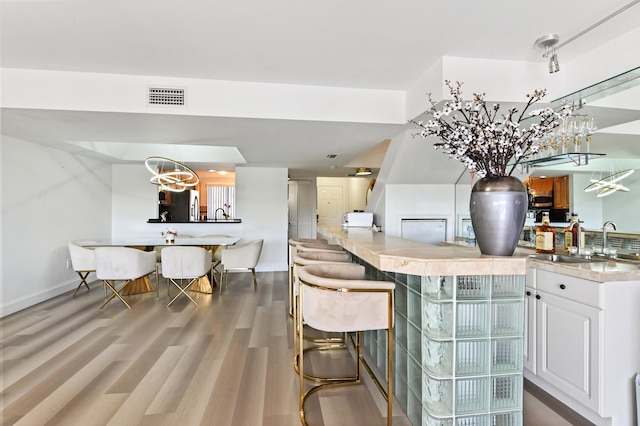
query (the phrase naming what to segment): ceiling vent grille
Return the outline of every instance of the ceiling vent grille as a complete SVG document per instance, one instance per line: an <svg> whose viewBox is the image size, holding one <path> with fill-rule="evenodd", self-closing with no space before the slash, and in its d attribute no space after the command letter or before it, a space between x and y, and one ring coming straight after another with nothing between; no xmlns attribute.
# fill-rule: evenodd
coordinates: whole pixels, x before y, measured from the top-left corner
<svg viewBox="0 0 640 426"><path fill-rule="evenodd" d="M185 90L178 88L149 88L148 99L148 104L151 105L178 106L185 106Z"/></svg>

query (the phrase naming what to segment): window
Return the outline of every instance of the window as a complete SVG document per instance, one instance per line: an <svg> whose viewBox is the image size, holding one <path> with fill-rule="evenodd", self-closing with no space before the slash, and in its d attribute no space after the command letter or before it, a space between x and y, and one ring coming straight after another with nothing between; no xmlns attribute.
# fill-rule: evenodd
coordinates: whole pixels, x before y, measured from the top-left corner
<svg viewBox="0 0 640 426"><path fill-rule="evenodd" d="M221 207L229 217L234 218L235 216L235 186L223 186L207 185L207 218L216 218L221 219L223 216L219 210L216 216L216 210ZM224 206L226 205L230 206L228 208Z"/></svg>

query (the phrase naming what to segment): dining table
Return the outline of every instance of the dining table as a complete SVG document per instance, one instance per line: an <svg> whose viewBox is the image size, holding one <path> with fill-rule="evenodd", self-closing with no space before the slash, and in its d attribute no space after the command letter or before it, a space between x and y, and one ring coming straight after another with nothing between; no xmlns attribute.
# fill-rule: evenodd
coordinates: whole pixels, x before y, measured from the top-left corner
<svg viewBox="0 0 640 426"><path fill-rule="evenodd" d="M214 253L219 247L233 245L239 241L241 237L203 237L187 238L178 236L172 241L167 240L163 237L153 237L121 238L115 239L92 241L81 245L87 248L110 247L127 247L134 248L146 251L152 251L157 247L182 246L193 246L202 247ZM129 295L157 291L146 276L132 281L123 291L122 295ZM213 284L206 275L198 278L190 288L190 290L203 293L212 294L215 283L215 278L212 273Z"/></svg>

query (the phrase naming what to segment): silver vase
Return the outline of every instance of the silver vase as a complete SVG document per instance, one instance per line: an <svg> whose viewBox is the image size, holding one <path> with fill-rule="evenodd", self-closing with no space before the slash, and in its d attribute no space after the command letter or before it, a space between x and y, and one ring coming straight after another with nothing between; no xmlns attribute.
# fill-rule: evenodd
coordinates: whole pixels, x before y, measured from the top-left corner
<svg viewBox="0 0 640 426"><path fill-rule="evenodd" d="M482 178L473 187L470 200L470 215L478 246L482 254L500 256L511 256L514 252L524 225L528 203L528 199L525 187L519 179L509 176Z"/></svg>

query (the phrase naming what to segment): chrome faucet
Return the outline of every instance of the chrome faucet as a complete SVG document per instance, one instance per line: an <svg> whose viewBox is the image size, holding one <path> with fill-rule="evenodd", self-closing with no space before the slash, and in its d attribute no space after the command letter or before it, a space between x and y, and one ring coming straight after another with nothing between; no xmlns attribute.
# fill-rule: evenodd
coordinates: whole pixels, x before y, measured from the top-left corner
<svg viewBox="0 0 640 426"><path fill-rule="evenodd" d="M614 229L612 230L617 230L617 225L612 221L606 221L603 225L602 229L603 229L602 235L603 241L603 252L608 246L607 238L608 236L608 227L610 226Z"/></svg>
<svg viewBox="0 0 640 426"><path fill-rule="evenodd" d="M224 218L226 218L226 213L223 208L217 208L214 212L214 219L217 219L217 213L218 211L222 211L223 217Z"/></svg>

